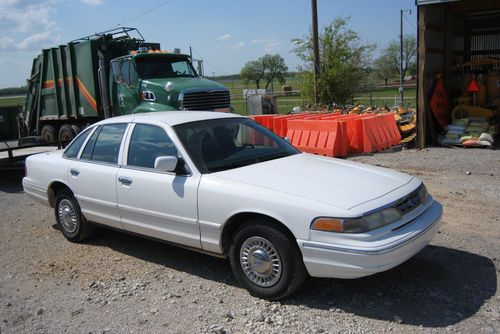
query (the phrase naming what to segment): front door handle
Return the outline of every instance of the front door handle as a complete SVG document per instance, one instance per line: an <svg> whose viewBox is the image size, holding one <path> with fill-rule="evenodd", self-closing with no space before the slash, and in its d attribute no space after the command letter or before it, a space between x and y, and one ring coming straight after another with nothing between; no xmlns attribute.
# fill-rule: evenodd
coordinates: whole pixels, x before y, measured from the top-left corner
<svg viewBox="0 0 500 334"><path fill-rule="evenodd" d="M78 171L80 170L74 169L73 168L71 169L70 170L71 175L76 177L77 176L78 176L80 172Z"/></svg>
<svg viewBox="0 0 500 334"><path fill-rule="evenodd" d="M128 185L132 184L132 179L128 177L120 177L119 176L118 181L124 185Z"/></svg>

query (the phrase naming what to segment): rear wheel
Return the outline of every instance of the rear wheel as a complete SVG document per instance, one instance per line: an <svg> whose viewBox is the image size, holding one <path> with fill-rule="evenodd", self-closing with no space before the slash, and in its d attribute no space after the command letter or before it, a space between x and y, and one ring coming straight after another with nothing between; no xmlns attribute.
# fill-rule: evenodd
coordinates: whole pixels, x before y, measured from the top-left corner
<svg viewBox="0 0 500 334"><path fill-rule="evenodd" d="M279 229L262 221L252 220L237 231L230 249L230 260L233 272L239 283L247 289L252 295L274 300L286 297L298 289L306 278L306 273L301 254L295 242Z"/></svg>
<svg viewBox="0 0 500 334"><path fill-rule="evenodd" d="M44 125L42 128L41 132L41 136L45 142L50 143L55 142L56 140L56 132L53 126L49 125Z"/></svg>
<svg viewBox="0 0 500 334"><path fill-rule="evenodd" d="M56 195L55 204L55 214L57 223L63 235L69 240L73 242L81 242L90 236L93 229L82 214L78 203L72 194L67 191L61 191Z"/></svg>

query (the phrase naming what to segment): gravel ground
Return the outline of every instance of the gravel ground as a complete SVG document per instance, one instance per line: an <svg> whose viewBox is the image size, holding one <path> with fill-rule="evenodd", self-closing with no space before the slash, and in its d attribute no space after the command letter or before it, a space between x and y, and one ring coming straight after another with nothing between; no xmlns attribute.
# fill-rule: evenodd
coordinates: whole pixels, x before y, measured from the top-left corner
<svg viewBox="0 0 500 334"><path fill-rule="evenodd" d="M74 244L66 241L55 227L52 210L36 203L23 194L21 185L22 171L0 172L0 333L288 333L292 332L315 333L431 332L500 333L500 295L497 290L500 268L500 151L473 149L449 149L433 148L426 150L407 150L350 158L354 160L392 168L413 174L424 180L429 190L445 207L441 231L430 245L409 261L387 272L356 280L320 279L309 278L296 294L280 302L270 302L252 297L235 282L227 261L117 232L104 229L84 244Z"/></svg>

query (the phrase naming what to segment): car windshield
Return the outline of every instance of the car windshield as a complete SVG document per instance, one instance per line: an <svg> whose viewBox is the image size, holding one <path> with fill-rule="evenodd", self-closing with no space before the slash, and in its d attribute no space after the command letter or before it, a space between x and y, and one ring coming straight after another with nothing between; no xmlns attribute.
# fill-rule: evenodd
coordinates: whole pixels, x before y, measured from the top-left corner
<svg viewBox="0 0 500 334"><path fill-rule="evenodd" d="M253 121L245 118L225 118L221 119L191 122L174 126L177 135L193 161L201 173L211 173L251 165L257 163L285 157L300 153L299 151L277 135Z"/></svg>
<svg viewBox="0 0 500 334"><path fill-rule="evenodd" d="M136 63L138 75L141 79L167 78L184 77L199 77L188 59L177 57L162 57L156 56L154 57L136 57L135 61Z"/></svg>

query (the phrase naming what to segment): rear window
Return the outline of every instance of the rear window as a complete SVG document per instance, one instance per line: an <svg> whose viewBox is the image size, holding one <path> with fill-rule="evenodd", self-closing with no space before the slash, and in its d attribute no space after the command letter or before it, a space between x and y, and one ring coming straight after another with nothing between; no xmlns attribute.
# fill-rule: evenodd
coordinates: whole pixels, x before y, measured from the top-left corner
<svg viewBox="0 0 500 334"><path fill-rule="evenodd" d="M69 158L76 158L83 144L87 138L93 128L88 128L76 137L69 145L65 151L63 155L64 157Z"/></svg>
<svg viewBox="0 0 500 334"><path fill-rule="evenodd" d="M102 127L94 132L87 144L82 154L81 158L96 161L114 164L118 163L118 156L122 138L127 127L127 124L110 124L102 126Z"/></svg>

